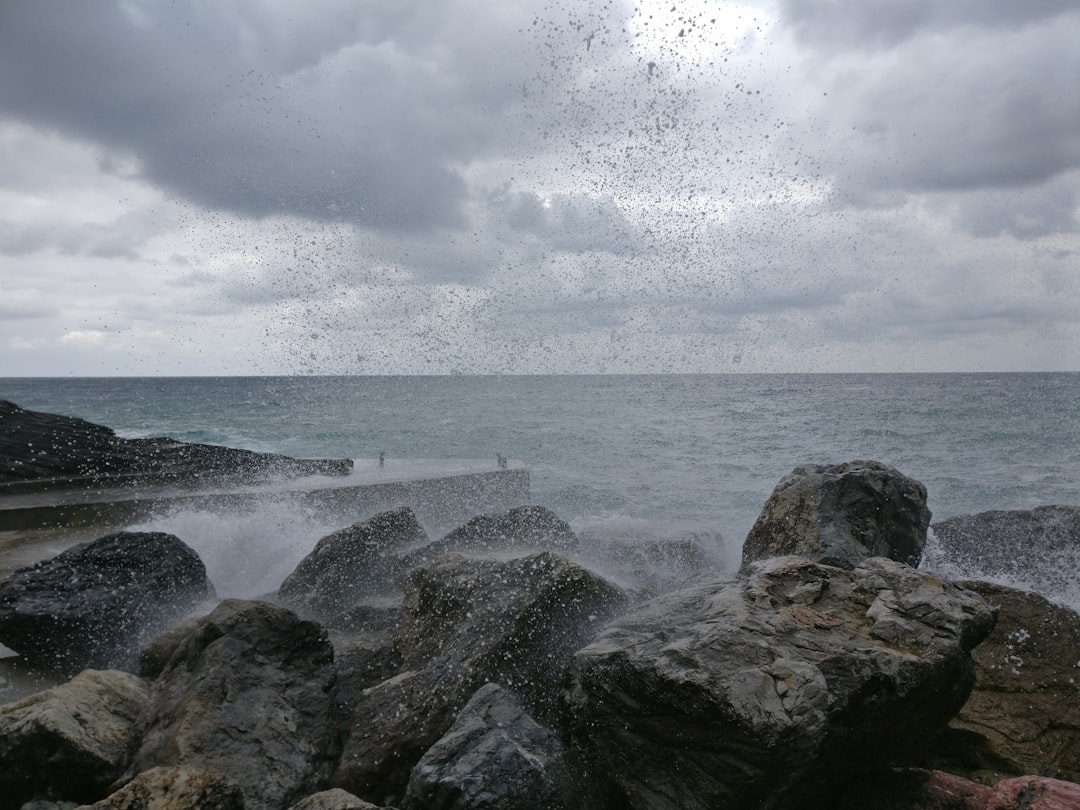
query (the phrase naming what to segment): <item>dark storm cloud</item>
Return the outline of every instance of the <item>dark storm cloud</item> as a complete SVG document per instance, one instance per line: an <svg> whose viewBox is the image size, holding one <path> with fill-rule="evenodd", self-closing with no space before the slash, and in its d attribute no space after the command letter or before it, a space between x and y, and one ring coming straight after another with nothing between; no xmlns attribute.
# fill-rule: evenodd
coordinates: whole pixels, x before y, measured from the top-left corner
<svg viewBox="0 0 1080 810"><path fill-rule="evenodd" d="M137 160L142 175L163 188L204 206L257 216L291 214L310 219L350 221L379 229L406 230L462 225L466 187L456 167L485 152L496 135L492 123L520 97L509 38L525 20L514 13L471 15L467 4L390 3L319 3L316 13L281 4L203 2L172 4L85 3L80 0L4 3L0 12L0 113L97 144Z"/></svg>
<svg viewBox="0 0 1080 810"><path fill-rule="evenodd" d="M863 3L783 3L783 20L811 57L812 73L823 92L813 106L829 143L825 163L836 179L836 199L854 207L902 203L906 194L947 194L955 225L976 236L1012 235L1024 239L1077 230L1076 195L1068 192L1068 175L1080 167L1080 97L1075 88L1080 69L1080 8L1074 2L1044 2L895 0Z"/></svg>

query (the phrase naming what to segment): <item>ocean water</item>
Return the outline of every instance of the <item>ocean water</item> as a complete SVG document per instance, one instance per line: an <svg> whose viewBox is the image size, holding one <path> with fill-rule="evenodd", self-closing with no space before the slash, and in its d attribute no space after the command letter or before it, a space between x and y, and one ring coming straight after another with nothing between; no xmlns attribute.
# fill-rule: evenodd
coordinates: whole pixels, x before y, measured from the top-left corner
<svg viewBox="0 0 1080 810"><path fill-rule="evenodd" d="M927 485L933 519L994 509L1027 509L1044 504L1080 504L1080 373L987 374L934 374L344 377L104 378L0 379L0 396L28 408L73 415L111 426L124 436L160 435L304 457L371 458L381 452L396 458L494 458L497 453L522 461L531 472L533 502L546 504L578 530L625 527L665 534L693 531L719 534L722 563L736 566L742 542L774 485L797 464L873 459L890 464ZM338 527L319 515L297 513L285 506L239 520L198 512L175 514L152 526L176 532L205 555L217 556L218 579L247 583L236 595L274 586L321 535ZM1049 598L1080 605L1077 576L1062 581L1059 569ZM1030 579L1015 584L1045 592L1049 586L1033 561Z"/></svg>

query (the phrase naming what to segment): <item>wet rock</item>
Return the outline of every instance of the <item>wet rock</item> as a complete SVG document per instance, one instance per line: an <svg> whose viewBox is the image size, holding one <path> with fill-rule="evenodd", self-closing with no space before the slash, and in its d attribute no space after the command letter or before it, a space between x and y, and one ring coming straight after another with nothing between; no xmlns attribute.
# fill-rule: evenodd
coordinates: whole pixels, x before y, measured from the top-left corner
<svg viewBox="0 0 1080 810"><path fill-rule="evenodd" d="M745 541L742 556L743 564L770 557L793 554L836 564L856 565L866 557L883 556L911 565L918 565L925 544L931 516L926 504L927 493L924 486L887 465L873 461L855 461L837 465L805 465L797 467L776 486Z"/></svg>
<svg viewBox="0 0 1080 810"><path fill-rule="evenodd" d="M929 563L942 570L963 570L970 576L1003 577L1011 581L1030 584L1035 591L1067 593L1076 580L1075 561L1080 545L1080 506L1050 505L1028 510L1001 510L953 517L934 523L932 527L936 541Z"/></svg>
<svg viewBox="0 0 1080 810"><path fill-rule="evenodd" d="M363 598L400 588L405 572L400 553L403 549L428 542L428 537L410 508L403 507L397 510L382 513L322 538L311 553L305 557L279 588L278 597L287 603L320 616L329 616L347 609Z"/></svg>
<svg viewBox="0 0 1080 810"><path fill-rule="evenodd" d="M743 571L661 596L613 622L595 641L575 655L565 701L572 735L599 774L609 777L623 790L631 807L713 808L720 807L794 808L829 793L859 772L916 756L965 703L975 676L969 651L992 629L995 612L979 595L885 558L869 558L850 571L791 556L752 563Z"/></svg>
<svg viewBox="0 0 1080 810"><path fill-rule="evenodd" d="M580 559L596 567L614 580L645 597L650 597L686 586L690 580L707 572L719 572L720 535L714 533L692 532L670 536L657 536L639 531L621 530L583 532L580 538Z"/></svg>
<svg viewBox="0 0 1080 810"><path fill-rule="evenodd" d="M288 810L395 810L392 808L381 808L363 800L341 789L335 788L314 794L292 805Z"/></svg>
<svg viewBox="0 0 1080 810"><path fill-rule="evenodd" d="M108 795L108 786L124 771L128 761L129 747L136 718L149 701L148 688L142 680L126 672L86 670L69 682L0 707L0 805L14 807L35 797L80 802L91 802Z"/></svg>
<svg viewBox="0 0 1080 810"><path fill-rule="evenodd" d="M304 475L342 475L351 471L353 464L349 459L300 460L278 455L210 445L185 443L166 438L119 438L112 429L77 418L27 410L11 402L0 400L0 491L24 491L28 489L60 489L112 484L130 486L167 483L202 483L231 478L246 480Z"/></svg>
<svg viewBox="0 0 1080 810"><path fill-rule="evenodd" d="M419 567L447 553L460 553L469 556L528 550L549 550L564 553L572 553L578 548L578 538L567 523L543 506L524 505L502 513L478 515L438 540L407 555L404 560L407 569Z"/></svg>
<svg viewBox="0 0 1080 810"><path fill-rule="evenodd" d="M1080 785L1042 777L1025 776L1001 781L989 787L946 772L904 768L868 774L857 780L826 806L831 810L1074 810L1080 806Z"/></svg>
<svg viewBox="0 0 1080 810"><path fill-rule="evenodd" d="M156 532L121 532L70 548L53 558L14 572L0 587L0 641L36 665L72 673L86 667L130 667L139 644L214 594L203 564L195 552L174 535Z"/></svg>
<svg viewBox="0 0 1080 810"><path fill-rule="evenodd" d="M490 682L482 687L466 705L445 735L428 750L413 769L402 807L406 810L425 810L436 807L445 810L471 810L511 808L518 810L576 810L584 805L561 743L552 731L537 724L509 691Z"/></svg>
<svg viewBox="0 0 1080 810"><path fill-rule="evenodd" d="M403 672L359 694L352 713L351 731L332 783L372 802L394 804L402 795L411 770L423 753L447 731L462 708L480 686L491 680L513 690L539 720L550 709L571 654L594 634L607 618L622 609L626 599L619 589L571 561L546 551L512 560L470 560L450 556L410 573L396 645L403 657Z"/></svg>
<svg viewBox="0 0 1080 810"><path fill-rule="evenodd" d="M239 785L223 774L211 768L195 768L184 766L155 767L139 774L126 785L106 798L80 810L243 810L251 805L245 805L243 793Z"/></svg>
<svg viewBox="0 0 1080 810"><path fill-rule="evenodd" d="M988 783L1003 778L1034 774L1080 782L1080 614L1050 602L1035 594L985 582L966 582L962 585L982 595L989 603L999 606L998 625L972 654L976 667L976 682L972 694L944 735L934 744L930 765Z"/></svg>
<svg viewBox="0 0 1080 810"><path fill-rule="evenodd" d="M248 810L276 810L323 787L337 754L332 693L335 677L333 653L324 628L314 622L302 621L293 612L267 603L226 600L205 618L194 624L186 637L176 644L152 687L151 703L138 722L140 740L128 776L160 765L215 769L240 784Z"/></svg>

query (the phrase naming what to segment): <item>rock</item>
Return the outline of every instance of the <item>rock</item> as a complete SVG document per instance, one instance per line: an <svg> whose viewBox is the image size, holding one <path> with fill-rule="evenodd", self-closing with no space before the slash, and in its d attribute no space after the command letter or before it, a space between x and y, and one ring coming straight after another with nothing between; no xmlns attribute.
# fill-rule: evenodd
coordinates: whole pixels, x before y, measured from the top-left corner
<svg viewBox="0 0 1080 810"><path fill-rule="evenodd" d="M646 598L683 587L692 579L710 571L715 573L720 570L718 561L721 539L719 535L702 532L692 532L670 536L658 536L645 532L625 530L594 531L580 535L580 558L629 590L639 592Z"/></svg>
<svg viewBox="0 0 1080 810"><path fill-rule="evenodd" d="M202 769L183 766L155 767L139 774L126 785L106 798L80 810L244 810L245 806L243 793L238 785L226 776L210 768Z"/></svg>
<svg viewBox="0 0 1080 810"><path fill-rule="evenodd" d="M292 805L288 810L393 810L393 808L380 808L340 789L335 788L314 794Z"/></svg>
<svg viewBox="0 0 1080 810"><path fill-rule="evenodd" d="M404 560L407 570L426 564L447 553L459 553L471 556L527 550L548 550L564 553L572 553L578 548L578 538L567 523L543 506L524 505L502 513L478 515L438 540L407 555Z"/></svg>
<svg viewBox="0 0 1080 810"><path fill-rule="evenodd" d="M156 532L121 532L70 548L53 558L14 572L0 587L0 641L36 665L71 672L88 667L129 667L139 644L215 593L197 554L174 535Z"/></svg>
<svg viewBox="0 0 1080 810"><path fill-rule="evenodd" d="M396 510L382 513L322 538L311 553L303 559L280 587L278 597L287 603L324 617L347 609L363 598L400 588L405 572L399 552L403 549L428 542L428 537L410 508L404 507Z"/></svg>
<svg viewBox="0 0 1080 810"><path fill-rule="evenodd" d="M1052 505L1038 507L1032 510L992 511L954 517L932 524L935 541L928 550L927 564L938 570L959 571L968 577L1003 577L1044 593L1067 593L1076 587L1076 556L1080 548L1080 507Z"/></svg>
<svg viewBox="0 0 1080 810"><path fill-rule="evenodd" d="M573 741L587 754L596 772L615 781L634 808L794 808L827 794L858 772L916 756L965 703L975 676L969 652L993 627L995 612L979 595L885 558L868 558L851 571L789 556L751 563L744 571L663 595L613 622L594 642L575 654L564 704Z"/></svg>
<svg viewBox="0 0 1080 810"><path fill-rule="evenodd" d="M986 582L964 582L964 586L982 595L988 602L1000 607L997 626L972 655L976 668L976 683L970 698L934 746L929 765L987 783L1003 778L1034 774L1080 782L1080 614L1033 594Z"/></svg>
<svg viewBox="0 0 1080 810"><path fill-rule="evenodd" d="M403 672L359 694L354 707L350 733L332 783L372 802L393 804L402 796L411 770L423 753L449 729L456 716L480 686L491 680L513 690L540 720L551 705L571 654L626 603L621 590L569 560L547 552L509 560L469 560L450 556L409 574L397 646L403 657Z"/></svg>
<svg viewBox="0 0 1080 810"><path fill-rule="evenodd" d="M305 475L342 475L351 472L353 464L349 459L299 460L283 456L210 445L185 443L165 438L124 439L117 436L112 429L76 418L27 410L11 402L0 400L0 491L24 491L28 489L64 489L106 484L133 485L172 483L202 483L229 478L251 479Z"/></svg>
<svg viewBox="0 0 1080 810"><path fill-rule="evenodd" d="M489 682L479 690L466 705L445 735L428 750L413 769L402 806L406 810L427 810L432 807L447 810L471 810L513 808L517 810L577 810L583 803L562 745L553 732L537 724L509 691Z"/></svg>
<svg viewBox="0 0 1080 810"><path fill-rule="evenodd" d="M884 556L913 566L918 564L924 547L931 516L926 504L927 492L923 485L888 466L874 461L855 461L836 465L802 465L781 480L769 498L744 543L742 558L744 564L770 557L792 554L835 564L857 565L865 557Z"/></svg>
<svg viewBox="0 0 1080 810"><path fill-rule="evenodd" d="M946 772L902 768L864 775L827 806L831 810L1076 810L1080 805L1080 785L1042 777L1026 776L1002 781L992 786L983 785Z"/></svg>
<svg viewBox="0 0 1080 810"><path fill-rule="evenodd" d="M107 795L109 785L122 773L128 762L128 750L135 721L149 699L148 687L138 678L126 672L86 670L67 683L29 696L15 703L0 705L0 797L0 806L15 806L36 797L81 802L92 802Z"/></svg>
<svg viewBox="0 0 1080 810"><path fill-rule="evenodd" d="M174 647L152 688L151 704L139 720L140 742L127 775L160 766L177 766L214 769L235 781L242 789L247 810L276 810L325 786L337 753L332 694L334 678L333 652L324 628L313 622L300 620L292 611L265 603L227 600L192 627L190 633Z"/></svg>

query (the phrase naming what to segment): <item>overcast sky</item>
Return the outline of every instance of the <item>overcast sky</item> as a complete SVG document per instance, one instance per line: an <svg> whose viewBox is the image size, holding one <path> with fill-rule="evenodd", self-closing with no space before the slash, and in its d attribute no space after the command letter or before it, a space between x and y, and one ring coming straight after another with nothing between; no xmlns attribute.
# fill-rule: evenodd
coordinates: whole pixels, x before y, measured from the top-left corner
<svg viewBox="0 0 1080 810"><path fill-rule="evenodd" d="M1080 370L1080 5L1073 0L780 0L774 2L521 0L123 0L7 0L0 5L0 376L315 373Z"/></svg>

